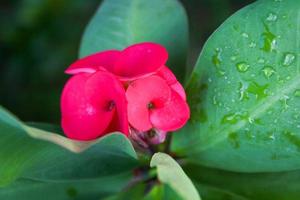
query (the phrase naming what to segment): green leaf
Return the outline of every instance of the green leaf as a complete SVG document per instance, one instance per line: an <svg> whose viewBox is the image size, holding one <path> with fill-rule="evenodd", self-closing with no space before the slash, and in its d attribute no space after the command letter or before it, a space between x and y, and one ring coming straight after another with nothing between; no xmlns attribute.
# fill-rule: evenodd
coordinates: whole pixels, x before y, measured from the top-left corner
<svg viewBox="0 0 300 200"><path fill-rule="evenodd" d="M158 184L160 185L155 185L147 195L142 199L145 200L185 200L179 196L172 188L165 184Z"/></svg>
<svg viewBox="0 0 300 200"><path fill-rule="evenodd" d="M130 171L137 166L136 154L129 140L124 135L116 133L110 134L97 140L89 142L82 142L74 141L59 135L25 125L12 115L0 107L0 131L1 135L0 140L0 187L10 183L16 179L22 177L43 181L50 181L54 182L63 181L75 181L120 174Z"/></svg>
<svg viewBox="0 0 300 200"><path fill-rule="evenodd" d="M192 112L190 122L182 131L174 136L173 150L182 155L187 155L191 162L195 162L207 166L235 171L248 172L282 171L300 169L300 59L299 55L300 43L300 3L293 0L260 0L242 9L227 20L214 32L205 45L197 63L187 88L189 103Z"/></svg>
<svg viewBox="0 0 300 200"><path fill-rule="evenodd" d="M58 125L50 124L51 123L35 122L26 122L26 126L27 124L28 126L43 130L54 133L61 135L64 135L62 128Z"/></svg>
<svg viewBox="0 0 300 200"><path fill-rule="evenodd" d="M200 197L197 191L192 182L182 169L178 163L171 157L168 155L164 153L158 153L154 154L151 160L150 165L152 167L157 167L157 171L159 180L162 182L167 184L183 198L183 199L188 200L200 200Z"/></svg>
<svg viewBox="0 0 300 200"><path fill-rule="evenodd" d="M300 172L299 170L288 172L264 173L239 173L213 169L197 165L188 165L183 168L193 180L203 199L208 200L221 200L225 199L242 200L298 200L300 195Z"/></svg>
<svg viewBox="0 0 300 200"><path fill-rule="evenodd" d="M140 182L141 183L135 183L137 184L130 186L132 187L127 188L121 192L119 192L119 193L109 197L104 200L132 200L134 199L138 200L143 199L145 192L145 187L146 187L144 183Z"/></svg>
<svg viewBox="0 0 300 200"><path fill-rule="evenodd" d="M94 179L75 181L72 182L68 181L63 181L54 183L52 182L44 182L36 181L28 179L21 179L13 183L6 187L0 189L0 199L11 200L27 199L34 200L64 200L69 199L84 200L88 199L91 200L102 199L108 196L118 192L126 185L130 176L128 173L115 176L103 177Z"/></svg>
<svg viewBox="0 0 300 200"><path fill-rule="evenodd" d="M146 41L150 41L162 44L168 49L169 55L168 65L182 81L183 76L184 78L188 40L188 28L187 17L184 9L180 3L176 0L150 0L104 0L87 27L83 36L80 49L80 57L82 57L96 52L111 49L118 49L120 50L132 44Z"/></svg>
<svg viewBox="0 0 300 200"><path fill-rule="evenodd" d="M195 185L204 200L229 200L227 199L234 200L248 200L248 199L244 197L223 189L224 188L213 187L213 186L197 183L195 180Z"/></svg>

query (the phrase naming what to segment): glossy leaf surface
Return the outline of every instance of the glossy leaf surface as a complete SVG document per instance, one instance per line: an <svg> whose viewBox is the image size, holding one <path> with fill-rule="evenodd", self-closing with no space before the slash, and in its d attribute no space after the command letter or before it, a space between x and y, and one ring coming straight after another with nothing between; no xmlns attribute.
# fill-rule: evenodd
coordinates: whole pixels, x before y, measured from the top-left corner
<svg viewBox="0 0 300 200"><path fill-rule="evenodd" d="M0 131L1 135L0 142L0 186L4 186L21 177L25 177L35 180L56 182L57 181L75 181L108 176L129 172L137 165L136 154L130 142L125 136L116 133L108 135L95 141L87 142L80 142L71 140L60 135L25 125L4 109L0 107Z"/></svg>
<svg viewBox="0 0 300 200"><path fill-rule="evenodd" d="M290 0L260 0L244 8L235 14L222 24L209 39L205 45L197 63L187 88L188 98L192 113L191 121L181 132L175 135L173 149L180 154L187 155L192 162L196 162L206 166L236 171L251 172L278 171L294 170L300 168L300 59L299 55L300 43L300 5L298 1Z"/></svg>
<svg viewBox="0 0 300 200"><path fill-rule="evenodd" d="M204 200L225 200L227 199L238 200L298 200L300 195L300 172L299 170L287 172L265 173L241 173L212 169L197 165L189 165L184 167L184 169L190 177L192 177L195 184L201 195Z"/></svg>
<svg viewBox="0 0 300 200"><path fill-rule="evenodd" d="M0 199L13 200L22 199L41 200L39 199L48 200L59 200L74 199L78 200L95 199L102 199L110 195L117 193L127 184L128 180L131 176L127 173L128 174L122 174L115 176L104 177L86 180L74 181L73 182L67 181L55 182L57 183L50 182L46 182L36 181L28 179L21 179L13 183L6 187L0 189Z"/></svg>

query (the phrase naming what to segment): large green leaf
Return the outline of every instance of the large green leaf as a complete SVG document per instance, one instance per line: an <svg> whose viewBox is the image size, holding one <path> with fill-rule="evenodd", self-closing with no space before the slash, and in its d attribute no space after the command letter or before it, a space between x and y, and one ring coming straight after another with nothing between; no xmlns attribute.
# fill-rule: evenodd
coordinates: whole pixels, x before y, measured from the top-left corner
<svg viewBox="0 0 300 200"><path fill-rule="evenodd" d="M3 186L11 182L20 177L24 177L36 180L45 181L74 181L83 180L118 174L130 171L137 166L136 154L129 140L121 134L114 133L94 141L90 142L81 142L73 141L62 136L25 125L9 113L0 107L0 164L0 186Z"/></svg>
<svg viewBox="0 0 300 200"><path fill-rule="evenodd" d="M204 200L223 200L227 199L238 200L298 200L300 195L300 172L299 170L288 172L264 173L239 173L213 169L195 165L189 165L184 167L184 169L190 177L192 177L195 184Z"/></svg>
<svg viewBox="0 0 300 200"><path fill-rule="evenodd" d="M163 153L158 153L154 154L151 160L150 165L152 167L157 167L157 171L159 180L164 183L168 185L175 191L176 191L179 196L186 200L200 200L200 197L192 182L182 169L178 163L171 157L167 154Z"/></svg>
<svg viewBox="0 0 300 200"><path fill-rule="evenodd" d="M237 171L251 172L280 171L300 169L300 42L300 5L298 1L290 0L261 0L246 7L229 18L209 39L204 47L187 88L188 98L192 113L190 122L180 133L175 135L173 150L182 154L187 154L191 161L212 167Z"/></svg>
<svg viewBox="0 0 300 200"><path fill-rule="evenodd" d="M21 179L13 183L6 187L0 189L0 199L11 200L19 200L23 199L38 200L65 200L69 199L76 200L98 200L118 192L126 185L130 175L128 173L120 175L105 177L98 178L86 180L74 181L73 182L67 181L63 181L55 183L51 182L43 182L26 179Z"/></svg>
<svg viewBox="0 0 300 200"><path fill-rule="evenodd" d="M104 0L87 27L83 36L80 49L80 57L99 51L110 49L122 49L132 44L146 41L150 41L162 44L168 49L169 55L169 66L181 80L184 76L188 41L188 32L187 17L184 9L180 3L176 0L150 0Z"/></svg>

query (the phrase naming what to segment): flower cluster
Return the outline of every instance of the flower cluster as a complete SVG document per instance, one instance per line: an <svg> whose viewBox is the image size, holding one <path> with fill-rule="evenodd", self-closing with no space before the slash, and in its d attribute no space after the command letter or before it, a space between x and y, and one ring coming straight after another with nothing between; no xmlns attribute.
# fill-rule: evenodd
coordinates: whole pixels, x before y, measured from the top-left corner
<svg viewBox="0 0 300 200"><path fill-rule="evenodd" d="M186 100L185 91L174 75L165 64L168 58L168 54L165 48L158 44L146 42L130 46L122 51L112 50L97 53L78 60L69 67L65 72L74 76L69 79L64 88L61 99L62 127L66 135L70 138L78 140L92 140L111 132L118 131L128 136L130 134L139 134L142 138L146 135L159 136L155 143L162 142L166 133L180 128L185 124L189 117L190 113Z"/></svg>

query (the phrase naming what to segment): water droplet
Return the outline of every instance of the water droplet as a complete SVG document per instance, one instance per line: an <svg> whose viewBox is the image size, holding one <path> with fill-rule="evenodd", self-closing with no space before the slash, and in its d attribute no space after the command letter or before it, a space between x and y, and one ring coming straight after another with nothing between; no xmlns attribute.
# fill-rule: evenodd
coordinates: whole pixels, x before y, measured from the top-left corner
<svg viewBox="0 0 300 200"><path fill-rule="evenodd" d="M237 63L236 66L238 71L241 72L245 72L249 69L250 65L244 62L239 62L241 63Z"/></svg>
<svg viewBox="0 0 300 200"><path fill-rule="evenodd" d="M227 123L231 124L235 124L242 120L247 120L247 115L243 113L237 112L238 113L233 113L225 115L223 117L221 122L223 123L221 124L225 124Z"/></svg>
<svg viewBox="0 0 300 200"><path fill-rule="evenodd" d="M263 39L263 45L261 49L267 52L271 52L275 50L276 48L277 43L276 38L276 36L270 31L269 27L265 24L264 23L265 31L262 35Z"/></svg>
<svg viewBox="0 0 300 200"><path fill-rule="evenodd" d="M215 96L213 96L213 104L216 105L218 104L217 99L217 97Z"/></svg>
<svg viewBox="0 0 300 200"><path fill-rule="evenodd" d="M231 61L235 61L237 58L237 56L231 56L230 60L231 58Z"/></svg>
<svg viewBox="0 0 300 200"><path fill-rule="evenodd" d="M263 72L266 77L266 78L270 78L276 71L270 66L265 66L267 67L264 67L262 71L263 71Z"/></svg>
<svg viewBox="0 0 300 200"><path fill-rule="evenodd" d="M277 15L273 13L269 13L269 14L266 19L266 20L270 22L278 20L277 19Z"/></svg>
<svg viewBox="0 0 300 200"><path fill-rule="evenodd" d="M249 38L249 35L248 34L244 32L243 34L242 32L242 36L245 38Z"/></svg>
<svg viewBox="0 0 300 200"><path fill-rule="evenodd" d="M267 138L271 140L275 140L275 134L272 132L270 132L267 137Z"/></svg>
<svg viewBox="0 0 300 200"><path fill-rule="evenodd" d="M255 95L256 99L259 100L264 98L268 96L267 91L267 89L269 85L267 84L263 85L259 85L259 84L255 82L251 82L249 85L248 89L247 87L247 92L248 92Z"/></svg>
<svg viewBox="0 0 300 200"><path fill-rule="evenodd" d="M239 148L240 146L238 139L239 139L238 134L234 132L230 133L229 132L228 139L229 141L234 148Z"/></svg>
<svg viewBox="0 0 300 200"><path fill-rule="evenodd" d="M256 43L255 42L251 42L249 45L250 48L252 48L256 47Z"/></svg>
<svg viewBox="0 0 300 200"><path fill-rule="evenodd" d="M225 71L220 68L220 67L222 60L222 55L221 57L222 49L220 48L216 48L215 53L212 57L212 62L216 67L218 72L222 77L225 73Z"/></svg>
<svg viewBox="0 0 300 200"><path fill-rule="evenodd" d="M297 89L296 91L295 89L294 96L299 97L300 97L300 89Z"/></svg>
<svg viewBox="0 0 300 200"><path fill-rule="evenodd" d="M239 100L242 101L247 100L249 99L247 91L248 87L248 85L244 83L240 82L239 85L239 91L240 95Z"/></svg>
<svg viewBox="0 0 300 200"><path fill-rule="evenodd" d="M290 66L295 60L296 56L294 54L290 53L286 53L284 54L283 63L282 62L283 66Z"/></svg>
<svg viewBox="0 0 300 200"><path fill-rule="evenodd" d="M280 101L281 101L284 108L284 110L288 109L289 106L288 103L289 98L290 100L289 96L285 95L281 98L280 97Z"/></svg>
<svg viewBox="0 0 300 200"><path fill-rule="evenodd" d="M210 82L211 84L212 80L211 78L210 78L208 78L208 82Z"/></svg>
<svg viewBox="0 0 300 200"><path fill-rule="evenodd" d="M215 66L220 66L220 65L222 61L221 54L222 50L220 48L216 48L215 51L215 53L212 58L212 61Z"/></svg>
<svg viewBox="0 0 300 200"><path fill-rule="evenodd" d="M253 124L255 120L254 118L250 117L248 117L248 122L251 124Z"/></svg>

